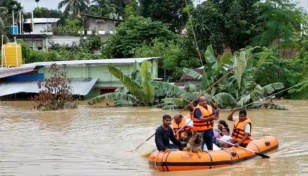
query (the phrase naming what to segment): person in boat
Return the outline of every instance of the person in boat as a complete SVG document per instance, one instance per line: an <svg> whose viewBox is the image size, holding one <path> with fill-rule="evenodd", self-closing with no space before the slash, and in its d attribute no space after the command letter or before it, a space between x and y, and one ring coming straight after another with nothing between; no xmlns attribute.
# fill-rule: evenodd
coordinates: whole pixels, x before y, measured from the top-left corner
<svg viewBox="0 0 308 176"><path fill-rule="evenodd" d="M213 130L214 120L217 120L219 117L219 109L215 110L212 106L207 104L207 100L205 96L200 96L198 99L198 104L195 108L193 114L193 119L192 117L193 123L193 130L203 133L203 141L206 146L208 150L213 150L213 138L214 134Z"/></svg>
<svg viewBox="0 0 308 176"><path fill-rule="evenodd" d="M250 118L247 115L247 114L246 110L242 109L239 112L239 116L233 116L233 115L237 110L238 109L233 109L233 111L229 114L228 119L229 121L233 121L234 123L233 131L231 137L232 135L232 140L229 142L233 143L237 148L237 146L246 147L251 140L251 132L252 126ZM227 144L224 146L227 147Z"/></svg>
<svg viewBox="0 0 308 176"><path fill-rule="evenodd" d="M186 144L186 143L176 139L173 132L172 128L170 127L171 123L171 116L169 115L164 115L163 118L163 124L156 129L155 136L155 143L158 151L169 151L172 149L179 149L180 146ZM170 140L171 140L173 144L170 144Z"/></svg>
<svg viewBox="0 0 308 176"><path fill-rule="evenodd" d="M221 147L225 146L226 144L222 141L231 142L232 142L232 137L230 133L230 129L227 127L225 127L221 130L223 135L220 137L220 140L217 140L217 145Z"/></svg>
<svg viewBox="0 0 308 176"><path fill-rule="evenodd" d="M217 127L219 128L217 129L213 129L214 131L213 142L217 145L219 145L219 140L218 142L217 138L221 138L223 136L222 131L222 129L228 127L228 125L225 120L219 120L218 123Z"/></svg>
<svg viewBox="0 0 308 176"><path fill-rule="evenodd" d="M217 128L218 126L218 131L222 137L224 135L222 131L223 129L228 127L228 125L225 120L219 120L218 123Z"/></svg>
<svg viewBox="0 0 308 176"><path fill-rule="evenodd" d="M184 118L182 115L183 114L176 114L173 119L171 127L172 127L174 134L176 138L177 139L182 141L183 138L186 138L186 134L185 131L187 130L191 130L193 127L193 123L191 119Z"/></svg>

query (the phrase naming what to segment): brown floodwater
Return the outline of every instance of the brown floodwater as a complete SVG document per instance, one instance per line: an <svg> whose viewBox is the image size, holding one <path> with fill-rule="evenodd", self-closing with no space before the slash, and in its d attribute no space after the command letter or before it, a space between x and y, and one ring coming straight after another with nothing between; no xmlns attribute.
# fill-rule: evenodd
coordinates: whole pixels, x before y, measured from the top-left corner
<svg viewBox="0 0 308 176"><path fill-rule="evenodd" d="M253 137L257 138L266 135L272 135L278 138L280 145L278 150L268 153L271 159L262 159L258 157L225 168L206 170L164 173L151 170L148 165L147 160L143 155L155 148L153 138L142 146L138 151L133 150L155 132L156 127L160 125L162 115L167 114L173 115L179 111L167 111L162 109L141 107L105 108L96 108L90 107L85 104L80 104L77 110L65 110L50 112L41 112L33 110L31 102L0 102L0 175L119 175L150 175L163 176L212 175L227 176L233 174L238 176L267 175L308 175L308 142L306 138L308 134L308 101L275 100L276 103L285 105L289 110L285 111L262 109L247 111L253 122ZM229 111L222 111L219 119L226 119Z"/></svg>

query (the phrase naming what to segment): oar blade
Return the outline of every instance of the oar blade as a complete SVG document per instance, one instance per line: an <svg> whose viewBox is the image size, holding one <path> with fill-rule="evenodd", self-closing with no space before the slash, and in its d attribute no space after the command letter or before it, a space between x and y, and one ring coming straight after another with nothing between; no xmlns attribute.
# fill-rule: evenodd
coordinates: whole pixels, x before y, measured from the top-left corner
<svg viewBox="0 0 308 176"><path fill-rule="evenodd" d="M262 157L263 158L270 158L270 156L266 155L261 153L255 152L255 154Z"/></svg>

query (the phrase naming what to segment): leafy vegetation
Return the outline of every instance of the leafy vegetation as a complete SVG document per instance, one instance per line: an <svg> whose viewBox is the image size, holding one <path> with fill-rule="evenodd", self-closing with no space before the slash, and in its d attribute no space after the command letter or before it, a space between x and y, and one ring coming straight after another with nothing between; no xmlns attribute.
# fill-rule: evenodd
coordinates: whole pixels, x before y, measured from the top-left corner
<svg viewBox="0 0 308 176"><path fill-rule="evenodd" d="M172 81L180 81L181 76L183 73L182 69L183 67L192 68L197 67L199 63L197 59L193 57L191 57L185 52L183 52L184 47L183 46L183 39L181 38L176 39L178 40L172 40L165 42L155 38L152 44L144 44L140 47L136 49L135 53L135 57L151 57L155 56L164 58L159 63L160 72L164 72L164 68L166 71L166 75L169 75L168 76L167 80Z"/></svg>
<svg viewBox="0 0 308 176"><path fill-rule="evenodd" d="M186 88L188 92L184 94L179 98L169 98L165 100L161 107L182 107L192 101L197 99L198 96L205 95L210 102L215 102L220 108L233 107L242 107L247 104L251 104L251 107L262 106L266 104L255 103L276 91L284 88L283 84L278 82L269 84L263 87L256 83L253 76L259 66L261 66L269 55L266 50L259 52L253 52L258 48L250 48L236 52L232 56L229 52L223 55L220 60L216 58L212 47L208 47L205 53L205 58L208 65L204 68L204 72L202 75L190 69L183 69L186 74L195 78L201 80L200 86L196 87L194 85L190 85ZM279 109L284 109L283 107L272 105L267 107ZM228 75L226 78L220 79L223 75ZM215 83L219 83L216 86L212 87ZM253 63L256 58L257 62ZM208 89L208 93L204 91ZM230 72L232 68L233 72ZM220 82L216 81L221 80Z"/></svg>
<svg viewBox="0 0 308 176"><path fill-rule="evenodd" d="M115 106L121 106L125 105L134 106L140 105L138 106L153 105L159 103L162 97L169 96L175 96L179 95L185 91L175 86L168 83L162 82L158 82L154 81L153 77L150 72L151 67L151 63L148 61L143 61L140 67L138 63L135 63L134 71L130 77L126 76L122 71L112 65L108 65L108 69L112 75L116 77L125 87L119 89L113 93L109 93L101 95L88 101L90 105L101 102L106 99L110 99L115 101Z"/></svg>
<svg viewBox="0 0 308 176"><path fill-rule="evenodd" d="M80 13L85 12L89 9L88 4L90 4L90 0L63 0L58 4L58 8L61 9L64 7L64 12L63 12L65 16L69 16L70 15L73 19L77 19L80 14Z"/></svg>
<svg viewBox="0 0 308 176"><path fill-rule="evenodd" d="M167 29L165 25L160 22L152 21L149 19L138 16L137 17L131 16L125 22L120 24L117 28L116 34L112 35L109 41L103 45L102 49L102 53L104 57L111 58L121 58L130 57L134 56L135 50L143 44L152 44L155 38L164 41L171 40L175 37L173 33Z"/></svg>
<svg viewBox="0 0 308 176"><path fill-rule="evenodd" d="M164 23L169 25L169 29L174 32L176 33L180 33L184 28L186 24L187 18L188 20L188 15L184 12L184 8L188 5L192 5L192 1L190 0L180 0L182 1L176 0L139 0L140 6L140 14L144 17L150 17L152 20L156 21L160 21Z"/></svg>
<svg viewBox="0 0 308 176"><path fill-rule="evenodd" d="M51 75L51 77L42 81L38 81L38 87L40 90L38 95L33 97L32 99L35 103L34 107L39 110L45 111L46 110L70 109L78 108L77 107L77 105L73 97L72 93L72 89L70 85L70 79L67 78L66 72L55 64L54 64L50 66L49 72Z"/></svg>

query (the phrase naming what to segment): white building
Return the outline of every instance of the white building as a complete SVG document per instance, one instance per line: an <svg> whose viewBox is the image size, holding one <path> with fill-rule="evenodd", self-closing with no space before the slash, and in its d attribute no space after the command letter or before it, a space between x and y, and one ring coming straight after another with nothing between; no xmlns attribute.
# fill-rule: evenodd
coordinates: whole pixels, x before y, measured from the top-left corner
<svg viewBox="0 0 308 176"><path fill-rule="evenodd" d="M26 32L29 32L31 34L48 34L52 35L52 28L58 26L57 22L61 19L59 18L32 18L34 19L29 18L31 19L26 19L24 23L24 26L28 26L27 25L32 29L32 32L28 31L24 31Z"/></svg>

